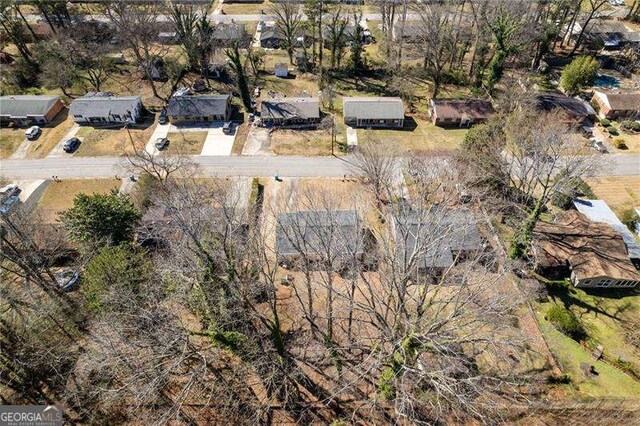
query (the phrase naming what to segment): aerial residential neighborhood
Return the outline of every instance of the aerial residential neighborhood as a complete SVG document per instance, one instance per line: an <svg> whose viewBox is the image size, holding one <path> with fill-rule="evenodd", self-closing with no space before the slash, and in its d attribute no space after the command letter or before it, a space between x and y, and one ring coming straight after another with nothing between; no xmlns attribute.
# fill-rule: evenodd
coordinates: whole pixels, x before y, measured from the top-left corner
<svg viewBox="0 0 640 426"><path fill-rule="evenodd" d="M640 0L299 0L0 0L0 424L374 425L640 425Z"/></svg>

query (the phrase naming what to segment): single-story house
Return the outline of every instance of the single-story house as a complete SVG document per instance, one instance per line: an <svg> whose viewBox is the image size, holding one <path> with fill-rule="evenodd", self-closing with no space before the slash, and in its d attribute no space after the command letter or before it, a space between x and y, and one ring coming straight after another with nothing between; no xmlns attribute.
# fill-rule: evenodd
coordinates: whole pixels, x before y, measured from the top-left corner
<svg viewBox="0 0 640 426"><path fill-rule="evenodd" d="M632 232L622 222L604 200L593 200L576 198L573 203L576 209L590 220L596 222L605 223L611 226L622 238L627 248L629 258L634 262L640 262L640 244L636 241Z"/></svg>
<svg viewBox="0 0 640 426"><path fill-rule="evenodd" d="M59 96L14 95L0 96L0 122L5 125L12 124L15 126L28 126L34 124L44 125L50 123L64 107L64 105Z"/></svg>
<svg viewBox="0 0 640 426"><path fill-rule="evenodd" d="M192 95L175 96L170 98L166 108L166 113L171 123L183 122L206 121L224 121L228 120L231 114L231 95Z"/></svg>
<svg viewBox="0 0 640 426"><path fill-rule="evenodd" d="M618 49L628 45L633 45L640 42L640 33L629 28L622 21L614 20L609 20L597 19L591 21L584 32L584 37L588 42L597 43L602 43L603 49L612 50ZM572 36L574 37L578 35L582 28L579 24L575 24Z"/></svg>
<svg viewBox="0 0 640 426"><path fill-rule="evenodd" d="M75 99L71 104L69 112L75 122L79 124L117 124L134 123L139 121L143 110L142 99L137 96L118 97L106 92L100 93L95 93L91 92L80 98Z"/></svg>
<svg viewBox="0 0 640 426"><path fill-rule="evenodd" d="M640 275L630 260L622 237L608 224L589 220L586 216L579 212L573 210L566 213L559 222L553 223L540 221L535 226L533 233L533 244L532 253L537 263L537 271L545 275L557 278L569 275L575 287L616 287L620 288L635 287L640 284Z"/></svg>
<svg viewBox="0 0 640 426"><path fill-rule="evenodd" d="M215 46L222 47L229 47L234 43L240 41L243 45L249 41L246 31L246 27L243 23L232 22L224 23L220 22L215 24L211 37L212 40Z"/></svg>
<svg viewBox="0 0 640 426"><path fill-rule="evenodd" d="M397 97L345 97L343 100L343 108L344 124L355 127L389 127L402 128L404 124L404 106L402 100Z"/></svg>
<svg viewBox="0 0 640 426"><path fill-rule="evenodd" d="M431 99L430 104L429 111L432 123L439 126L450 126L467 127L477 123L483 122L490 118L495 112L492 104L489 100L475 99L465 99L461 100L455 99Z"/></svg>
<svg viewBox="0 0 640 426"><path fill-rule="evenodd" d="M573 124L580 127L585 121L595 119L596 112L592 106L587 102L577 97L569 97L561 93L547 91L536 94L537 110L547 112L554 111L561 111L565 116L564 121L568 124Z"/></svg>
<svg viewBox="0 0 640 426"><path fill-rule="evenodd" d="M310 125L316 125L320 120L320 103L319 98L313 97L296 97L292 98L274 98L262 101L260 117L264 125L269 126Z"/></svg>
<svg viewBox="0 0 640 426"><path fill-rule="evenodd" d="M260 46L263 48L271 48L276 49L280 48L281 44L284 39L282 32L278 30L275 26L269 26L260 32Z"/></svg>
<svg viewBox="0 0 640 426"><path fill-rule="evenodd" d="M613 119L628 118L636 118L640 117L640 92L634 92L630 93L595 91L592 102L598 111L598 116L601 118Z"/></svg>
<svg viewBox="0 0 640 426"><path fill-rule="evenodd" d="M393 218L393 226L392 230L395 242L396 255L408 262L413 258L418 259L416 266L419 272L424 274L439 275L445 270L468 258L477 256L484 252L487 246L486 240L480 231L479 225L482 220L471 211L464 209L454 209L435 207L427 211L419 212L408 209L403 213Z"/></svg>
<svg viewBox="0 0 640 426"><path fill-rule="evenodd" d="M303 211L279 214L277 219L276 240L276 253L278 262L294 269L301 260L309 260L317 264L318 268L322 269L322 263L327 260L327 253L331 253L331 260L339 262L348 262L362 259L365 251L363 221L356 210L338 210L334 211L320 210L318 211Z"/></svg>

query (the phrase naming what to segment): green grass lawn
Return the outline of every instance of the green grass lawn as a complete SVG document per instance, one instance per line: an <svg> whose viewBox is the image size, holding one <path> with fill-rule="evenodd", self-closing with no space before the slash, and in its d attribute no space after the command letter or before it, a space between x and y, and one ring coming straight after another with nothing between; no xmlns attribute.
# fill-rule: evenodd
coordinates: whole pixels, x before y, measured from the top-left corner
<svg viewBox="0 0 640 426"><path fill-rule="evenodd" d="M595 289L589 293L573 287L562 287L551 291L549 301L535 304L536 314L550 349L558 359L566 373L571 374L577 391L581 396L606 397L640 398L640 382L611 365L620 359L628 362L640 372L640 349L629 341L631 335L637 332L640 321L640 295L636 294L621 293L614 289L608 289L606 293L595 293ZM555 304L572 310L580 320L588 335L586 344L588 349L555 329L551 323L544 319L546 313ZM582 363L595 366L600 375L593 377L587 377L581 366ZM590 351L598 345L602 345L604 361L594 361Z"/></svg>
<svg viewBox="0 0 640 426"><path fill-rule="evenodd" d="M161 153L169 155L173 154L196 155L200 154L208 133L206 132L177 132L169 133L167 136L170 142L168 148Z"/></svg>

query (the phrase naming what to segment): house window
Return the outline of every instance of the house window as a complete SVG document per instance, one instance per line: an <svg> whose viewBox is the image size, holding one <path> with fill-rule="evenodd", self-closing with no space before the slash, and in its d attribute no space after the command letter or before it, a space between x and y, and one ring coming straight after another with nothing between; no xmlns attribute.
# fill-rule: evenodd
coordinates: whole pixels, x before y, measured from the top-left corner
<svg viewBox="0 0 640 426"><path fill-rule="evenodd" d="M602 281L597 285L600 287L609 287L613 280L611 279L606 279Z"/></svg>
<svg viewBox="0 0 640 426"><path fill-rule="evenodd" d="M585 280L579 283L582 285L586 285L584 286L590 285L592 280L590 279L586 279L588 280Z"/></svg>

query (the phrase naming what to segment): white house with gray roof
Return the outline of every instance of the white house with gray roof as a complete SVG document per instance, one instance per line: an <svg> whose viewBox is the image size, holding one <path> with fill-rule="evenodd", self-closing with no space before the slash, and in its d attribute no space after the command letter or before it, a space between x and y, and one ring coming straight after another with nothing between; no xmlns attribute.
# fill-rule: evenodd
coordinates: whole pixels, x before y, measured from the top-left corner
<svg viewBox="0 0 640 426"><path fill-rule="evenodd" d="M12 95L0 97L0 122L4 125L26 126L34 124L44 125L50 123L64 107L64 105L59 96Z"/></svg>
<svg viewBox="0 0 640 426"><path fill-rule="evenodd" d="M404 124L404 106L402 100L398 97L345 97L343 100L343 109L344 123L349 126L356 127L381 127L402 128Z"/></svg>
<svg viewBox="0 0 640 426"><path fill-rule="evenodd" d="M75 122L82 125L119 124L132 124L139 121L143 110L141 98L136 96L124 97L113 96L107 93L91 93L74 100L71 104L69 113Z"/></svg>

